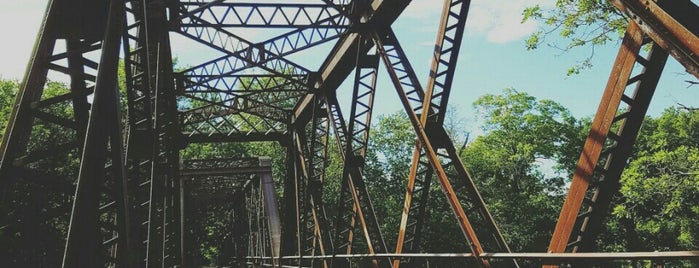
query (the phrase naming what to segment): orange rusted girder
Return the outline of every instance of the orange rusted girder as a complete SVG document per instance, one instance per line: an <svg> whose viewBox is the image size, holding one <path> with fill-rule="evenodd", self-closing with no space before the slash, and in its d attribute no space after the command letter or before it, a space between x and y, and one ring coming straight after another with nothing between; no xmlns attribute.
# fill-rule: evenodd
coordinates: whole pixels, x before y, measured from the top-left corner
<svg viewBox="0 0 699 268"><path fill-rule="evenodd" d="M628 0L615 0L611 2L621 11L627 15L634 21L638 23L643 32L651 38L684 66L688 72L699 78L699 37L696 36L699 31L699 24L696 19L699 9L695 4L688 0L671 0L659 2L654 1Z"/></svg>
<svg viewBox="0 0 699 268"><path fill-rule="evenodd" d="M592 123L590 133L585 142L567 197L565 201L549 246L548 252L557 253L564 252L589 185L594 170L597 164L604 145L605 140L613 122L630 75L636 62L636 58L642 44L643 34L635 22L631 22L624 38L600 104Z"/></svg>
<svg viewBox="0 0 699 268"><path fill-rule="evenodd" d="M433 107L432 104L438 72L445 72L444 79L447 81L441 81L442 90L437 92L443 98L448 99L449 92L455 66L451 61L455 61L458 57L458 53L465 24L470 4L470 1L444 0L443 7L431 67L421 111L420 124L425 126L430 115L445 115L446 105L442 107L441 106ZM413 198L416 188L416 181L418 174L418 170L422 156L421 151L421 144L417 141L414 151L410 170L409 174L397 241L395 253L400 255L403 251L411 208L413 208ZM451 53L446 61L442 61L444 43L447 36L447 32L457 32L453 35L458 39L448 39L451 41L449 49ZM429 182L432 178L424 178L426 185L421 186L422 191L429 191ZM392 266L394 268L399 268L401 259L394 259ZM432 171L428 171L423 175L426 177L431 176ZM452 14L451 10L454 5L459 5ZM413 235L415 236L420 230L415 230ZM447 70L439 69L445 66ZM436 111L431 111L433 108L439 109ZM414 228L421 228L421 225ZM421 201L426 203L426 199ZM429 194L426 192L423 195Z"/></svg>
<svg viewBox="0 0 699 268"><path fill-rule="evenodd" d="M485 267L490 267L488 260L479 257L484 251L472 225L466 216L466 214L457 196L439 159L435 148L430 141L423 125L415 112L410 105L410 102L401 82L401 78L397 74L386 50L385 45L396 45L394 44L385 43L384 37L374 31L373 37L385 66L388 72L417 135L419 141L422 145L440 183L445 194L445 196L453 212L464 235L468 241L468 245L478 262ZM390 42L396 42L394 33L389 33L388 38L394 40L387 40Z"/></svg>

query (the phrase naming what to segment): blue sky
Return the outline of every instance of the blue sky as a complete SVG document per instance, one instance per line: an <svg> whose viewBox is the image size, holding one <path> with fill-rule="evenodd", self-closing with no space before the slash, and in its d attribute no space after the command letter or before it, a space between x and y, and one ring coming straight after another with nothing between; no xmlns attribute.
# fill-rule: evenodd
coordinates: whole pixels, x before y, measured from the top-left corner
<svg viewBox="0 0 699 268"><path fill-rule="evenodd" d="M566 69L589 55L589 49L579 49L566 53L546 46L534 51L525 51L524 38L541 27L534 22L521 24L521 12L525 7L538 4L545 8L553 4L555 0L480 0L472 3L452 93L450 108L458 111L458 115L466 120L466 130L477 131L478 125L471 104L478 96L490 93L501 93L503 88L511 87L539 98L548 98L563 104L577 117L594 115L618 49L618 41L595 49L594 68L573 76L566 76ZM0 77L7 79L19 79L23 75L47 0L0 1L0 23L3 27L3 35L14 40L2 42L0 52ZM437 25L441 10L442 1L428 0L414 0L393 27L410 57L422 84L426 83L431 52L436 35ZM670 59L660 83L649 112L652 116L659 114L663 109L679 102L686 105L699 107L699 86L687 88L688 84L683 81L692 79L674 59ZM392 113L402 108L384 70L380 71L377 101L375 106L376 114ZM174 36L175 55L184 62L196 63L201 52L191 48ZM260 33L256 30L242 34L254 37ZM340 88L341 94L349 94L347 86ZM548 41L556 41L555 37Z"/></svg>

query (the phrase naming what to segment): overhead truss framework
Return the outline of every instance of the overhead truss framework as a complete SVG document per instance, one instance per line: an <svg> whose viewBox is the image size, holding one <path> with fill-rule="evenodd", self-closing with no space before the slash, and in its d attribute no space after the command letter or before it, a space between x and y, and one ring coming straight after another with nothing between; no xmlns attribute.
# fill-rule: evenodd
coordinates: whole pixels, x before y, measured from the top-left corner
<svg viewBox="0 0 699 268"><path fill-rule="evenodd" d="M690 0L661 1L619 0L611 1L630 22L581 156L547 253L512 253L472 178L443 127L471 0L444 0L430 72L422 85L391 25L411 2L407 0L232 1L220 0L49 0L45 16L0 148L0 267L187 267L198 264L199 251L192 243L204 241L207 216L221 217L226 235L217 236L216 244L225 251L218 265L321 267L425 267L433 258L455 258L464 264L485 267L517 267L523 259L536 259L549 267L563 264L583 267L610 259L699 259L699 252L593 253L612 199L619 191L621 175L667 58L672 57L699 78L699 7ZM373 206L375 198L366 185L374 180L365 172L374 100L382 64L413 127L416 142L397 234L385 232ZM278 142L286 151L284 175L273 180L269 162L254 158L180 159L181 149L196 143L218 144L237 142ZM452 212L464 246L453 253L435 254L424 242L424 220L434 199L444 200ZM184 46L204 48L199 59L175 67L172 56ZM342 164L339 184L326 183L331 149L338 152ZM347 80L352 86L350 105L342 106L336 90ZM445 194L441 199L428 194L433 184ZM68 81L67 88L56 86L50 79ZM119 81L119 63L123 61L124 81ZM338 199L328 202L327 193L336 193Z"/></svg>

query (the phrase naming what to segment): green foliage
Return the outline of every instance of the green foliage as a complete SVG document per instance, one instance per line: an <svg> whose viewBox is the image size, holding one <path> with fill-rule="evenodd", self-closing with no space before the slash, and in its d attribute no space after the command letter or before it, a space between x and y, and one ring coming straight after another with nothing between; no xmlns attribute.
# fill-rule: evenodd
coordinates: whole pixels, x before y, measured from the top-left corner
<svg viewBox="0 0 699 268"><path fill-rule="evenodd" d="M658 118L646 118L637 146L635 154L621 178L621 193L623 197L614 208L613 219L624 224L625 231L636 237L633 245L627 241L629 247L634 250L654 251L659 250L685 250L696 249L699 244L699 204L695 201L699 200L699 147L697 143L699 139L699 112L669 108Z"/></svg>
<svg viewBox="0 0 699 268"><path fill-rule="evenodd" d="M407 178L414 149L414 145L415 135L412 126L404 112L398 112L393 114L379 117L378 122L372 129L370 143L370 152L374 152L378 154L378 158L382 160L374 164L378 164L387 176L386 180L399 181L403 181Z"/></svg>
<svg viewBox="0 0 699 268"><path fill-rule="evenodd" d="M555 163L558 170L563 170L560 160L569 158L561 153L563 148L578 147L580 127L578 123L563 106L549 100L537 100L532 96L507 88L502 95L484 95L474 103L474 107L485 120L484 125L485 134L477 138L462 152L462 157L475 180L494 217L514 251L539 251L545 249L554 226L562 199L564 179L550 167L544 167L541 163Z"/></svg>
<svg viewBox="0 0 699 268"><path fill-rule="evenodd" d="M394 245L397 238L398 229L404 200L404 196L414 147L415 138L413 128L404 112L399 112L379 117L377 122L372 129L370 140L366 166L364 170L370 194L374 197L375 210L382 225L382 230L386 235L385 239L387 244Z"/></svg>
<svg viewBox="0 0 699 268"><path fill-rule="evenodd" d="M590 55L567 70L568 75L576 74L592 66L591 60L596 46L604 45L611 41L618 40L622 35L627 24L627 19L613 6L609 0L557 0L554 7L550 9L543 9L538 5L526 8L523 12L523 22L530 20L538 21L545 25L543 29L532 34L526 41L527 49L537 49L541 44L546 43L546 38L551 34L557 34L559 38L563 40L563 45L557 42L547 43L551 46L566 52L572 49L586 47L590 49Z"/></svg>
<svg viewBox="0 0 699 268"><path fill-rule="evenodd" d="M650 250L688 250L695 249L699 244L699 206L696 202L699 196L699 149L682 146L672 151L659 151L650 155L643 156L631 162L622 179L622 187L621 192L626 199L614 209L615 216L633 219L636 229L646 248Z"/></svg>
<svg viewBox="0 0 699 268"><path fill-rule="evenodd" d="M4 135L7 124L14 104L15 98L19 88L19 82L15 80L0 80L0 143Z"/></svg>
<svg viewBox="0 0 699 268"><path fill-rule="evenodd" d="M9 219L27 219L39 215L39 211L69 211L72 201L68 193L73 191L71 178L77 177L77 168L79 164L78 150L72 150L65 153L52 153L37 161L31 162L26 166L52 175L53 184L44 184L29 180L12 185L3 191L3 200L13 201L0 203L0 219L4 222ZM62 257L68 223L68 215L54 216L44 222L27 220L20 225L10 225L0 229L0 236L3 241L0 245L0 251L4 257L0 259L0 266L14 267L22 263L27 263L31 259L40 260L47 267L59 266ZM29 138L28 147L32 150L46 148L47 144L75 139L75 132L52 123L36 119ZM0 80L0 135L3 135L13 108L20 85L18 81L10 80ZM70 91L64 83L50 81L45 84L43 91L42 100L65 94ZM46 112L62 118L73 118L72 105L64 102L43 109ZM41 243L29 247L25 245L27 237L41 237ZM34 193L43 193L38 195Z"/></svg>
<svg viewBox="0 0 699 268"><path fill-rule="evenodd" d="M549 100L540 100L514 89L506 89L500 94L483 95L473 105L483 122L484 134L474 139L460 154L513 251L527 252L545 250L556 221L565 191L565 182L571 178L591 119L576 119L561 105ZM604 250L624 251L629 250L692 250L699 246L699 170L699 112L676 108L667 110L657 118L646 118L627 169L621 179L621 198L613 204L613 212L600 239L606 240ZM364 173L367 186L387 243L392 246L395 242L415 140L414 130L403 112L379 117L372 129ZM274 177L280 189L286 175L285 148L276 142L193 144L180 151L182 159L268 156L272 157ZM196 212L205 239L196 242L200 263L214 265L231 255L230 208L208 204ZM429 211L424 226L425 248L434 251L455 251L463 248L463 240L453 215L444 199L440 185L434 180L430 189ZM329 165L324 183L323 200L331 218L336 210L342 173L342 161L335 142L332 138L329 142ZM38 120L34 127L29 146L38 146L50 140L70 140L75 133ZM35 168L54 170L61 176L74 177L78 158L76 151L37 162ZM68 218L46 224L38 232L45 236L46 248L55 248L51 255L60 256ZM0 80L0 131L5 128L19 85L17 81ZM69 89L62 83L47 82L43 98L65 94ZM53 105L48 112L66 118L73 118L70 103ZM38 185L21 186L12 199L24 203L28 193L36 190ZM70 206L64 195L49 195L46 201L56 206ZM530 17L544 16L540 9L530 9ZM5 214L9 209L0 207L0 214ZM278 189L280 198L284 194Z"/></svg>
<svg viewBox="0 0 699 268"><path fill-rule="evenodd" d="M564 180L569 174L559 175L568 171L570 164L552 167L541 167L541 162L552 162L557 165L562 160L577 159L582 142L584 127L562 106L549 100L537 100L531 96L508 88L501 95L486 95L475 101L474 106L484 121L485 134L478 137L463 150L461 156L476 182L484 198L510 245L515 251L539 251L545 249L556 221L563 195ZM415 139L414 132L406 116L402 112L381 117L372 130L370 151L377 154L376 160L367 161L367 169L376 169L371 166L378 165L377 177L367 177L370 192L379 193L373 201L385 234L394 234L400 215ZM459 251L464 242L462 237L452 235L460 233L453 214L448 206L438 182L434 181L430 189L429 211L424 226L425 247L433 251ZM386 236L388 243L394 243L394 237ZM477 219L471 219L479 227ZM454 187L460 187L457 181Z"/></svg>
<svg viewBox="0 0 699 268"><path fill-rule="evenodd" d="M566 108L550 100L537 100L533 96L511 89L506 89L502 95L485 95L474 101L474 106L481 117L485 120L483 128L486 132L485 136L480 139L496 145L506 151L502 159L508 163L510 172L534 163L538 159L549 159L556 160L560 158L569 158L565 149L571 146L580 147L580 142L582 127ZM564 166L560 165L556 167L564 170ZM521 171L526 173L526 169Z"/></svg>

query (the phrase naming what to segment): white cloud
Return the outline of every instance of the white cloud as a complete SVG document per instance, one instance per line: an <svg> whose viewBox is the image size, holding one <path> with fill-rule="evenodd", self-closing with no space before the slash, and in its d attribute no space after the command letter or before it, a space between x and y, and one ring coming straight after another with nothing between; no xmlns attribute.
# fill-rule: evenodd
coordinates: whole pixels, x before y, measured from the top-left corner
<svg viewBox="0 0 699 268"><path fill-rule="evenodd" d="M473 34L484 35L489 42L498 43L506 43L519 40L531 34L538 28L538 24L532 20L525 23L521 23L523 10L528 7L539 4L542 8L553 6L554 0L523 0L519 1L505 0L492 0L490 1L481 1L472 3L467 25L467 32Z"/></svg>
<svg viewBox="0 0 699 268"><path fill-rule="evenodd" d="M539 4L542 8L553 6L555 0L484 0L482 1L472 1L469 13L466 30L467 34L484 36L487 41L494 43L506 43L519 40L534 32L538 28L538 24L533 21L529 21L523 24L521 22L523 9ZM443 5L443 1L433 0L413 0L403 14L410 18L423 20L439 18Z"/></svg>

